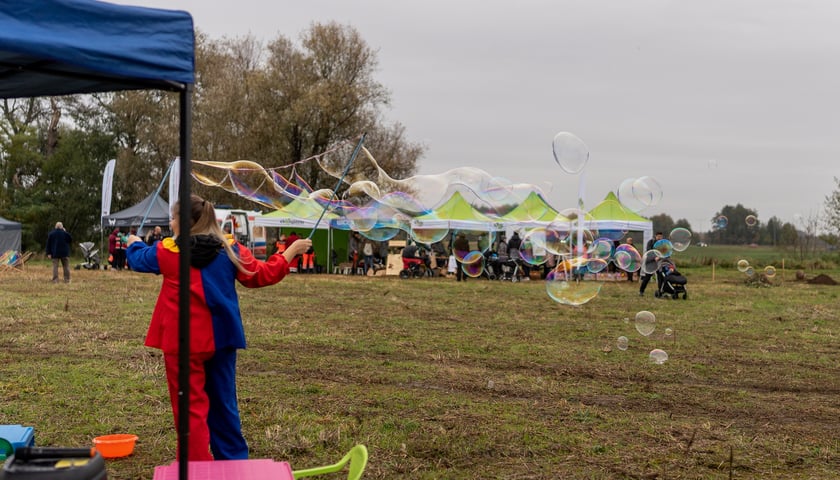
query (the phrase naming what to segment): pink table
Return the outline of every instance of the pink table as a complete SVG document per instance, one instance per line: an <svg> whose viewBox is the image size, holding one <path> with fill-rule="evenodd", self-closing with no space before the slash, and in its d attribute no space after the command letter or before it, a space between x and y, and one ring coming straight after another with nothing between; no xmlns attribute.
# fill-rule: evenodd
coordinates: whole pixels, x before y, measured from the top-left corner
<svg viewBox="0 0 840 480"><path fill-rule="evenodd" d="M189 462L188 475L190 480L254 480L261 479L284 480L293 480L292 470L287 462L276 462L270 459L253 459L251 460L202 461ZM155 467L153 480L179 480L178 462L174 462L170 465Z"/></svg>

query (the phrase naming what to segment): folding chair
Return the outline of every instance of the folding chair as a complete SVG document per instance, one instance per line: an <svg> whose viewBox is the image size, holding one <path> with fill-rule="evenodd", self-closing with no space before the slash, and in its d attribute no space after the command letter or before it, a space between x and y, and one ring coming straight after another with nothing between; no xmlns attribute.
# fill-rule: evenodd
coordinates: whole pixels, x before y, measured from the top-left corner
<svg viewBox="0 0 840 480"><path fill-rule="evenodd" d="M33 256L33 252L21 252L14 260L10 265L14 269L18 271L22 271L24 267L26 262Z"/></svg>
<svg viewBox="0 0 840 480"><path fill-rule="evenodd" d="M348 471L347 480L360 480L367 462L368 454L366 447L360 444L355 446L337 463L330 465L301 470L293 471L293 475L295 479L316 476L340 471L348 462L350 463Z"/></svg>

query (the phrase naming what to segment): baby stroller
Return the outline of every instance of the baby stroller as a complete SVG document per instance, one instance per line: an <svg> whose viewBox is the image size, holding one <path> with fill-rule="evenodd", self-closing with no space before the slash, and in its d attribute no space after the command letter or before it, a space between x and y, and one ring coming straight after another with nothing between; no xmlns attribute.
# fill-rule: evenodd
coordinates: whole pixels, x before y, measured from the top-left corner
<svg viewBox="0 0 840 480"><path fill-rule="evenodd" d="M484 276L489 280L496 280L498 277L501 270L499 256L494 252L489 252L485 254L485 265L482 274Z"/></svg>
<svg viewBox="0 0 840 480"><path fill-rule="evenodd" d="M677 299L681 295L684 300L687 299L687 291L685 287L687 283L687 279L677 271L674 264L669 261L664 261L656 271L657 289L653 295L658 298L665 298L666 295L670 295L672 299Z"/></svg>
<svg viewBox="0 0 840 480"><path fill-rule="evenodd" d="M518 260L514 258L506 258L500 257L498 264L499 268L498 280L505 281L517 282L520 280L521 272L521 267Z"/></svg>
<svg viewBox="0 0 840 480"><path fill-rule="evenodd" d="M84 262L76 265L75 269L79 270L82 268L89 270L98 270L100 267L100 261L98 249L94 249L95 244L92 242L84 242L79 244L83 254Z"/></svg>
<svg viewBox="0 0 840 480"><path fill-rule="evenodd" d="M427 269L422 259L419 258L403 257L402 260L404 268L399 272L399 276L401 279L416 278L421 278L427 274Z"/></svg>

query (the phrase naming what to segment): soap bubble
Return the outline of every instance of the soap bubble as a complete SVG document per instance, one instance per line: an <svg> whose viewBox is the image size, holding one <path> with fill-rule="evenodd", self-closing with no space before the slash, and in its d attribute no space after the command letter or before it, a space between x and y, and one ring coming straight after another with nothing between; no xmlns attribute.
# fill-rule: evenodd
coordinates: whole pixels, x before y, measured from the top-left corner
<svg viewBox="0 0 840 480"><path fill-rule="evenodd" d="M629 178L622 181L617 190L617 194L620 204L633 212L637 213L649 207L657 205L663 196L662 188L659 184L653 177L645 176L637 178Z"/></svg>
<svg viewBox="0 0 840 480"><path fill-rule="evenodd" d="M719 215L714 221L714 222L713 226L718 229L723 229L727 227L728 223L728 218L724 215Z"/></svg>
<svg viewBox="0 0 840 480"><path fill-rule="evenodd" d="M745 273L750 267L750 265L748 261L744 259L742 259L737 262L737 268L739 272Z"/></svg>
<svg viewBox="0 0 840 480"><path fill-rule="evenodd" d="M662 255L660 251L653 249L655 250L649 250L644 253L642 257L641 268L641 273L648 275L652 275L658 270L660 261L662 259Z"/></svg>
<svg viewBox="0 0 840 480"><path fill-rule="evenodd" d="M647 337L652 334L655 330L655 323L656 321L655 316L652 312L648 311L641 311L636 314L635 319L635 327L638 332L642 335Z"/></svg>
<svg viewBox="0 0 840 480"><path fill-rule="evenodd" d="M622 244L617 247L613 256L613 261L619 269L629 272L637 272L641 267L642 258L638 251L633 246L626 244Z"/></svg>
<svg viewBox="0 0 840 480"><path fill-rule="evenodd" d="M567 276L560 274L556 271L551 271L546 278L546 289L548 296L558 303L567 305L578 306L587 303L598 295L602 286L600 282L589 281L583 282L571 282L566 280ZM569 277L572 272L568 272Z"/></svg>
<svg viewBox="0 0 840 480"><path fill-rule="evenodd" d="M480 251L471 251L466 255L461 263L460 267L467 276L474 278L478 277L483 273L485 265L484 257Z"/></svg>
<svg viewBox="0 0 840 480"><path fill-rule="evenodd" d="M775 277L776 273L776 268L773 266L769 266L765 267L764 272L766 277L771 278Z"/></svg>
<svg viewBox="0 0 840 480"><path fill-rule="evenodd" d="M660 365L665 363L668 359L668 354L664 350L658 349L654 349L649 353L649 357L650 361L656 364Z"/></svg>
<svg viewBox="0 0 840 480"><path fill-rule="evenodd" d="M753 267L751 266L749 266L744 272L747 276L752 277L755 273L755 271Z"/></svg>
<svg viewBox="0 0 840 480"><path fill-rule="evenodd" d="M619 336L616 341L616 345L619 350L623 351L627 350L629 343L629 339L625 336Z"/></svg>
<svg viewBox="0 0 840 480"><path fill-rule="evenodd" d="M664 332L665 336L671 336L673 334L673 330L670 328L666 328Z"/></svg>
<svg viewBox="0 0 840 480"><path fill-rule="evenodd" d="M674 246L669 240L665 239L660 239L654 243L653 248L661 253L662 257L667 258L671 256L674 250Z"/></svg>
<svg viewBox="0 0 840 480"><path fill-rule="evenodd" d="M745 222L748 227L753 227L757 225L758 221L756 216L754 215L749 215L745 217Z"/></svg>
<svg viewBox="0 0 840 480"><path fill-rule="evenodd" d="M543 228L535 228L527 232L522 239L519 251L519 255L522 260L530 265L535 266L540 265L546 262L549 252L546 246L546 238L547 230Z"/></svg>
<svg viewBox="0 0 840 480"><path fill-rule="evenodd" d="M587 270L592 273L599 273L605 270L609 263L605 260L597 258L592 258L587 260L586 265Z"/></svg>
<svg viewBox="0 0 840 480"><path fill-rule="evenodd" d="M566 132L560 132L555 135L552 146L554 158L557 164L567 173L572 174L576 174L582 171L585 167L589 158L589 149L582 140L572 133Z"/></svg>
<svg viewBox="0 0 840 480"><path fill-rule="evenodd" d="M669 239L671 242L675 251L681 252L687 249L691 242L691 232L687 229L679 227L673 229L669 235Z"/></svg>

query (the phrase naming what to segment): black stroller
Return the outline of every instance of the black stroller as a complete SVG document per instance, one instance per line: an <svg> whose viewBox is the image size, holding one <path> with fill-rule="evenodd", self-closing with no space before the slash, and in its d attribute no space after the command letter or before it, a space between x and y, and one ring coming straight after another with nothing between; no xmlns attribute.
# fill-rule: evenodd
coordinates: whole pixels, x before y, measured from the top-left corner
<svg viewBox="0 0 840 480"><path fill-rule="evenodd" d="M669 295L674 299L678 299L680 294L684 300L687 299L687 291L685 287L687 283L686 277L679 273L676 269L674 264L669 259L662 262L656 272L657 290L653 293L656 298L664 298Z"/></svg>
<svg viewBox="0 0 840 480"><path fill-rule="evenodd" d="M500 257L498 264L498 271L497 278L502 281L518 282L520 280L522 269L518 260L514 258L510 258Z"/></svg>
<svg viewBox="0 0 840 480"><path fill-rule="evenodd" d="M84 262L76 265L74 269L79 270L82 268L89 270L96 270L100 269L100 265L99 250L94 248L95 244L92 242L85 242L78 244L81 248L84 258Z"/></svg>

